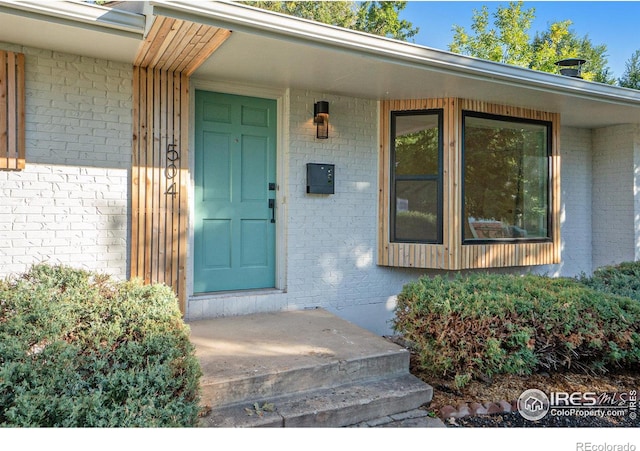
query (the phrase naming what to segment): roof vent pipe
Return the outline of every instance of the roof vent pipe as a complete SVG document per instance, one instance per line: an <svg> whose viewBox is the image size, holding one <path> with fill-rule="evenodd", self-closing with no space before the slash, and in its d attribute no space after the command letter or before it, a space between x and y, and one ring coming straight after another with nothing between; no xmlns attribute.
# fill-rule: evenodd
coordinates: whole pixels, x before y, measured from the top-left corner
<svg viewBox="0 0 640 451"><path fill-rule="evenodd" d="M573 58L561 60L555 63L557 66L561 67L560 74L566 76L574 78L582 79L581 73L581 69L582 65L587 61L583 59Z"/></svg>

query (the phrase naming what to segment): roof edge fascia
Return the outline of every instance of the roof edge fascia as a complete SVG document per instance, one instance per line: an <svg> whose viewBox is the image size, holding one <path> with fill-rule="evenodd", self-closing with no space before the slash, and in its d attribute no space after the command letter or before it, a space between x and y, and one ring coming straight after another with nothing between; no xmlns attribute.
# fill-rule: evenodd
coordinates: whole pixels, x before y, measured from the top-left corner
<svg viewBox="0 0 640 451"><path fill-rule="evenodd" d="M481 59L338 27L226 1L205 2L160 0L150 1L154 14L203 23L214 26L300 42L305 41L319 46L330 47L372 57L384 62L399 64L464 76L468 78L530 88L542 91L619 104L640 107L640 91L572 78Z"/></svg>
<svg viewBox="0 0 640 451"><path fill-rule="evenodd" d="M146 19L145 15L130 12L78 1L57 1L53 2L39 1L10 1L2 0L0 4L0 12L22 16L35 19L51 21L65 25L80 27L96 31L106 32L132 38L141 39L145 31Z"/></svg>

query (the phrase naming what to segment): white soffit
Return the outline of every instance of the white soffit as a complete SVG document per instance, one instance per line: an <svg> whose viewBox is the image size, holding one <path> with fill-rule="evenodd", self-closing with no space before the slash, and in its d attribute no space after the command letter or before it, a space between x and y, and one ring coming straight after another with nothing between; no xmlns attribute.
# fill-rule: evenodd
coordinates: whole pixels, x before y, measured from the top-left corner
<svg viewBox="0 0 640 451"><path fill-rule="evenodd" d="M640 123L640 91L632 90L491 62L330 26L226 2L153 1L155 13L231 29L234 33L194 75L199 78L220 80L255 85L307 89L323 93L378 99L458 97L562 113L562 124L589 128L624 123Z"/></svg>
<svg viewBox="0 0 640 451"><path fill-rule="evenodd" d="M132 62L143 37L145 22L145 16L128 12L115 10L81 2L70 2L0 1L0 41L27 46L92 57L125 62Z"/></svg>

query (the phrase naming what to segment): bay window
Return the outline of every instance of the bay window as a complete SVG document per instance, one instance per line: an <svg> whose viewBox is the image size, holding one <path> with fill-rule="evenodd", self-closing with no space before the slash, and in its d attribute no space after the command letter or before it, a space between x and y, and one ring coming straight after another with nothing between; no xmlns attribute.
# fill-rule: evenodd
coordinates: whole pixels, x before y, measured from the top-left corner
<svg viewBox="0 0 640 451"><path fill-rule="evenodd" d="M389 100L382 101L380 111L380 188L379 207L378 264L383 266L425 268L451 270L543 265L560 263L560 183L559 114L529 109L456 98Z"/></svg>

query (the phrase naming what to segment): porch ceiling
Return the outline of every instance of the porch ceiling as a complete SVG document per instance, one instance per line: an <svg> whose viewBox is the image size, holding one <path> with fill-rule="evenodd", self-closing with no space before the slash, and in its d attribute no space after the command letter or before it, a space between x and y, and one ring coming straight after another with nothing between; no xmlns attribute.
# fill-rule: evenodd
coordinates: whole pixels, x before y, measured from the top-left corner
<svg viewBox="0 0 640 451"><path fill-rule="evenodd" d="M157 24L173 23L164 39L152 41L153 29L144 37L146 21L145 15L78 2L0 1L0 41L80 55L171 69L167 64L169 54L175 56L176 69L187 70L193 77L274 88L296 88L316 91L321 95L341 95L375 99L395 99L457 97L561 113L563 125L594 128L623 123L640 123L640 91L620 88L476 59L259 10L241 4L221 1L211 2L167 1L157 0L144 7L147 19L155 15Z"/></svg>
<svg viewBox="0 0 640 451"><path fill-rule="evenodd" d="M144 33L145 19L143 15L101 7L93 4L77 2L0 1L0 42L15 44L73 54L122 62L132 62L136 54Z"/></svg>
<svg viewBox="0 0 640 451"><path fill-rule="evenodd" d="M374 99L398 99L456 97L562 113L562 125L593 128L623 123L640 123L640 92L486 61L319 24L287 16L261 11L242 5L223 2L192 3L181 1L153 1L154 13L224 28L234 31L230 38L194 72L193 77L261 86L312 90L324 95L334 94Z"/></svg>
<svg viewBox="0 0 640 451"><path fill-rule="evenodd" d="M524 80L507 80L497 76L474 74L463 69L458 72L406 62L388 62L374 56L289 41L250 33L236 32L195 72L193 77L215 80L225 80L253 85L285 88L289 87L316 91L325 95L333 94L375 99L399 99L457 97L561 113L563 125L591 128L631 122L640 124L640 95L635 106L613 98L596 98L590 92L562 93L549 86L529 84ZM597 84L559 76L554 76L558 84L579 86L587 90Z"/></svg>
<svg viewBox="0 0 640 451"><path fill-rule="evenodd" d="M189 77L232 33L228 30L171 18L157 17L154 22L145 40L141 46L134 62L135 66L155 68L172 72L183 72Z"/></svg>

